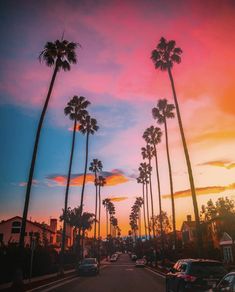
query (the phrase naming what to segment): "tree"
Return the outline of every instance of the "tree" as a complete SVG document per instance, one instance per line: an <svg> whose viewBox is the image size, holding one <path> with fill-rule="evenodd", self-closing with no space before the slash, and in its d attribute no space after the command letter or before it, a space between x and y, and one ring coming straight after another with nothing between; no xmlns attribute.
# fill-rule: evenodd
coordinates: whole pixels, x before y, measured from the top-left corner
<svg viewBox="0 0 235 292"><path fill-rule="evenodd" d="M140 171L139 177L137 179L137 183L141 183L142 185L142 191L143 209L144 221L145 235L146 240L147 238L147 230L146 215L145 208L146 210L145 205L145 178L142 172Z"/></svg>
<svg viewBox="0 0 235 292"><path fill-rule="evenodd" d="M68 196L70 184L71 173L73 157L75 141L75 136L77 128L78 123L85 119L85 118L88 114L87 110L86 109L90 102L86 100L83 96L77 97L79 96L74 96L67 104L67 105L64 110L65 115L68 115L71 120L74 121L73 133L72 138L72 143L70 155L69 169L68 172L66 188L65 195L64 212L65 212L64 216L63 227L62 235L61 256L61 270L63 270L63 258L65 246L66 228L67 209L68 201Z"/></svg>
<svg viewBox="0 0 235 292"><path fill-rule="evenodd" d="M66 217L67 223L68 223L75 228L75 232L78 232L80 229L82 232L82 240L84 239L85 231L88 230L88 231L91 230L93 223L94 225L95 219L95 215L92 213L85 212L81 214L81 206L79 206L72 209L69 207L67 210L67 219ZM64 209L63 212L61 216L60 217L60 221L65 220L64 216L65 214ZM80 235L78 239L80 240Z"/></svg>
<svg viewBox="0 0 235 292"><path fill-rule="evenodd" d="M235 204L234 200L230 199L227 197L219 197L215 203L210 199L207 203L206 206L202 204L201 215L201 219L208 224L209 223L214 222L218 222L218 224L213 224L214 228L213 229L218 239L220 239L224 232L227 232L229 235L234 234L235 230Z"/></svg>
<svg viewBox="0 0 235 292"><path fill-rule="evenodd" d="M81 208L80 210L82 216L83 206L84 194L86 181L87 169L88 160L89 148L89 137L90 135L94 135L95 133L99 128L97 125L97 123L96 119L92 118L88 115L87 115L85 119L81 121L80 130L80 132L84 135L86 135L86 149L85 166L84 171L82 188L81 195L81 199L80 204Z"/></svg>
<svg viewBox="0 0 235 292"><path fill-rule="evenodd" d="M157 179L158 191L159 211L159 216L161 217L162 212L161 195L161 191L160 180L158 162L158 158L157 145L161 143L162 132L160 128L158 127L154 127L153 125L148 128L145 131L143 135L144 140L145 138L146 143L152 145L154 148L155 165L156 169ZM161 240L162 250L164 250L164 243L163 230L161 226Z"/></svg>
<svg viewBox="0 0 235 292"><path fill-rule="evenodd" d="M165 234L169 233L172 229L172 227L170 223L170 220L167 214L167 212L162 211L161 217L160 214L154 217L154 224L156 228L156 233L157 235L161 235L161 228L164 228L163 229L163 233ZM162 225L162 227L160 226Z"/></svg>
<svg viewBox="0 0 235 292"><path fill-rule="evenodd" d="M176 47L176 44L174 40L166 41L166 39L162 37L159 43L156 48L152 51L151 58L154 64L156 69L160 69L162 71L167 71L168 73L171 84L176 110L180 131L184 150L188 171L189 179L191 190L196 226L197 231L199 254L202 249L202 235L200 229L200 220L197 201L195 188L192 169L186 141L183 128L180 111L179 107L175 88L174 81L171 69L173 68L173 64L175 63L179 64L181 61L182 48Z"/></svg>
<svg viewBox="0 0 235 292"><path fill-rule="evenodd" d="M171 197L172 209L172 221L174 237L174 245L177 246L176 223L175 214L174 194L173 187L172 171L171 166L169 149L168 134L167 123L167 119L172 118L174 118L174 111L173 113L174 108L175 108L173 104L168 104L167 100L165 99L160 99L157 104L157 107L153 108L152 110L153 118L156 119L159 124L164 124L166 143L167 157L169 174L170 186Z"/></svg>
<svg viewBox="0 0 235 292"><path fill-rule="evenodd" d="M98 187L99 203L98 221L98 237L100 241L100 235L101 219L101 187L104 187L105 183L106 185L106 180L103 176L99 176L96 183L97 183Z"/></svg>
<svg viewBox="0 0 235 292"><path fill-rule="evenodd" d="M93 159L93 160L90 164L89 170L93 172L94 172L95 176L94 184L95 184L96 191L95 208L95 216L96 220L94 230L94 239L96 239L96 230L97 214L97 208L98 196L98 192L97 177L97 173L101 171L103 167L102 163L101 161L97 159Z"/></svg>
<svg viewBox="0 0 235 292"><path fill-rule="evenodd" d="M106 238L108 238L108 215L109 209L108 211L110 200L111 199L107 198L103 200L102 203L104 207L106 210Z"/></svg>
<svg viewBox="0 0 235 292"><path fill-rule="evenodd" d="M148 164L144 162L145 163L140 163L139 171L141 174L143 178L145 183L146 201L147 219L147 226L149 237L150 239L151 237L151 231L150 222L149 209L148 196L148 192L149 176L152 170L152 167Z"/></svg>
<svg viewBox="0 0 235 292"><path fill-rule="evenodd" d="M27 217L28 213L28 209L30 198L31 188L32 184L37 153L40 136L43 123L46 112L51 95L54 84L57 74L60 70L69 71L71 66L69 64L76 64L77 60L75 49L79 44L65 40L61 41L57 40L54 42L47 42L43 50L39 56L39 61L44 61L48 67L54 67L54 68L47 95L40 118L37 130L36 135L29 173L26 191L24 207L22 219L22 224L21 228L19 245L22 249L24 246L24 240L26 224Z"/></svg>

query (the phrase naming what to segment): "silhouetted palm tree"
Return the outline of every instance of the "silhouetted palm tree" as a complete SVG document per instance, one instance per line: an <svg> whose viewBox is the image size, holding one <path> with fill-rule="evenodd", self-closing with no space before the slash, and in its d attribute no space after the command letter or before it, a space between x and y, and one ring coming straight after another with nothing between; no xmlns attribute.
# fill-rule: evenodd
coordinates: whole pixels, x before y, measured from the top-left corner
<svg viewBox="0 0 235 292"><path fill-rule="evenodd" d="M88 160L89 148L89 137L90 135L94 135L95 133L99 128L97 125L97 123L96 119L92 118L88 115L81 123L80 128L80 132L85 135L86 135L86 150L85 165L83 178L83 182L81 194L81 200L80 204L81 208L81 213L82 215L83 207L84 193L86 181L87 169Z"/></svg>
<svg viewBox="0 0 235 292"><path fill-rule="evenodd" d="M151 167L151 162L152 158L154 155L154 149L151 145L147 144L146 147L142 147L141 150L142 157L143 159L147 159L148 161L149 166ZM153 236L155 239L155 235L154 220L154 213L153 200L152 183L152 171L150 171L149 176L150 195L151 203L151 211L152 215L151 218L153 229Z"/></svg>
<svg viewBox="0 0 235 292"><path fill-rule="evenodd" d="M64 212L65 212L64 216L63 229L62 235L61 254L61 269L63 269L63 256L65 247L66 225L67 211L68 197L70 182L71 173L73 157L75 141L75 136L77 128L77 123L81 122L88 114L87 110L86 109L90 102L86 100L83 96L77 97L79 96L74 96L67 104L67 105L64 110L65 115L69 115L69 118L74 121L73 133L72 140L72 144L70 156L69 168L68 172L66 190L65 195Z"/></svg>
<svg viewBox="0 0 235 292"><path fill-rule="evenodd" d="M106 210L106 238L108 238L108 212L109 212L108 208L110 200L111 199L107 198L102 201L103 205Z"/></svg>
<svg viewBox="0 0 235 292"><path fill-rule="evenodd" d="M99 201L99 205L98 220L98 237L100 241L100 235L101 219L101 187L104 187L105 183L106 185L106 180L103 176L99 176L98 179L98 183L97 181L98 187Z"/></svg>
<svg viewBox="0 0 235 292"><path fill-rule="evenodd" d="M61 41L57 40L54 42L47 42L44 48L39 57L39 59L45 61L46 65L50 67L54 67L53 73L49 87L47 95L40 118L37 130L34 146L30 169L28 179L25 198L24 208L23 212L21 229L20 238L19 244L21 248L24 246L24 240L26 224L31 188L33 179L34 171L35 164L37 156L37 151L40 137L41 129L43 124L44 118L48 105L50 99L56 76L59 70L70 71L70 64L75 64L77 61L75 50L79 44L73 43L66 40Z"/></svg>
<svg viewBox="0 0 235 292"><path fill-rule="evenodd" d="M94 184L95 184L96 191L95 208L95 216L96 220L94 228L94 239L96 239L96 230L97 214L97 210L98 194L98 186L96 182L97 182L97 173L101 171L103 167L103 166L101 161L97 159L93 159L93 160L90 164L89 170L93 172L94 172L95 176Z"/></svg>
<svg viewBox="0 0 235 292"><path fill-rule="evenodd" d="M159 43L156 48L152 51L151 58L154 63L156 69L160 69L162 71L168 71L168 73L171 84L176 110L180 130L184 151L187 165L190 184L193 203L195 217L198 239L198 247L200 251L202 248L202 237L200 229L200 220L197 201L194 182L191 164L184 132L177 98L176 93L174 82L171 70L174 63L180 63L181 59L182 49L176 46L175 40L166 41L166 39L162 37Z"/></svg>
<svg viewBox="0 0 235 292"><path fill-rule="evenodd" d="M147 219L147 226L149 237L150 240L151 238L151 227L150 223L149 208L148 195L148 191L149 177L151 170L152 172L152 167L148 164L144 162L145 163L140 163L140 164L139 170L141 174L142 175L145 182L145 187L146 201Z"/></svg>
<svg viewBox="0 0 235 292"><path fill-rule="evenodd" d="M145 208L146 210L145 201L145 179L143 173L140 171L139 177L137 179L137 183L141 183L142 184L142 188L143 202L143 209L144 221L145 235L146 240L147 238L147 228L146 215Z"/></svg>
<svg viewBox="0 0 235 292"><path fill-rule="evenodd" d="M153 108L152 110L153 118L156 119L159 124L164 124L165 134L166 140L166 144L167 156L169 173L170 185L171 198L172 208L172 221L174 237L174 242L175 248L177 243L176 230L176 226L175 211L174 196L173 185L172 172L170 159L169 148L168 138L167 119L170 118L174 118L174 111L173 113L174 108L175 108L173 104L168 104L167 100L165 99L160 99L157 104L157 107Z"/></svg>
<svg viewBox="0 0 235 292"><path fill-rule="evenodd" d="M160 222L161 230L161 241L162 251L164 248L164 239L163 228L161 222L162 207L161 200L161 194L160 179L159 175L158 158L157 145L161 142L162 132L160 128L158 127L150 126L150 127L146 129L143 135L143 137L148 144L153 145L154 149L155 162L157 178L158 191L159 209Z"/></svg>

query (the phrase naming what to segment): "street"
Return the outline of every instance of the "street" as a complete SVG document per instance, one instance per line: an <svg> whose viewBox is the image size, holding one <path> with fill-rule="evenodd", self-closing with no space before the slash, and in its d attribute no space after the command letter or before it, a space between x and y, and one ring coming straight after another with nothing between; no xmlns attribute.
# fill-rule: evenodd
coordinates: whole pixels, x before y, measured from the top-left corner
<svg viewBox="0 0 235 292"><path fill-rule="evenodd" d="M51 287L40 291L44 292L48 291L63 292L71 292L75 291L84 292L138 292L142 291L151 292L158 292L165 291L165 281L164 277L144 268L136 268L134 263L130 260L128 254L122 254L119 258L117 262L113 263L106 262L108 264L103 265L98 276L93 276L79 277L66 284L62 285L58 287Z"/></svg>

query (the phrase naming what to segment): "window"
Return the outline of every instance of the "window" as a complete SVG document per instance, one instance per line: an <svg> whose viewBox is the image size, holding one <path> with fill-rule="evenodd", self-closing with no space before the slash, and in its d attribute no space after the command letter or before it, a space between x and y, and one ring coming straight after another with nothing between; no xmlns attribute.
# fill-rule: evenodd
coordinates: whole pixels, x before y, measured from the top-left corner
<svg viewBox="0 0 235 292"><path fill-rule="evenodd" d="M16 234L20 233L21 227L21 222L19 221L14 221L13 220L12 225L11 233Z"/></svg>

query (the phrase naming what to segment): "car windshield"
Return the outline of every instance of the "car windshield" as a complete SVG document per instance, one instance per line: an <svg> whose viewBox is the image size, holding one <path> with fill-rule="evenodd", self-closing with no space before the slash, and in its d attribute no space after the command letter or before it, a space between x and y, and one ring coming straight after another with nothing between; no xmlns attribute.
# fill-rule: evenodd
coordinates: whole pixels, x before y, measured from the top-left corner
<svg viewBox="0 0 235 292"><path fill-rule="evenodd" d="M194 262L196 263L192 263L190 267L189 272L192 275L222 275L226 274L226 270L225 269L221 263L211 262Z"/></svg>
<svg viewBox="0 0 235 292"><path fill-rule="evenodd" d="M94 258L87 258L89 259L84 259L82 262L82 264L96 264L96 259Z"/></svg>

